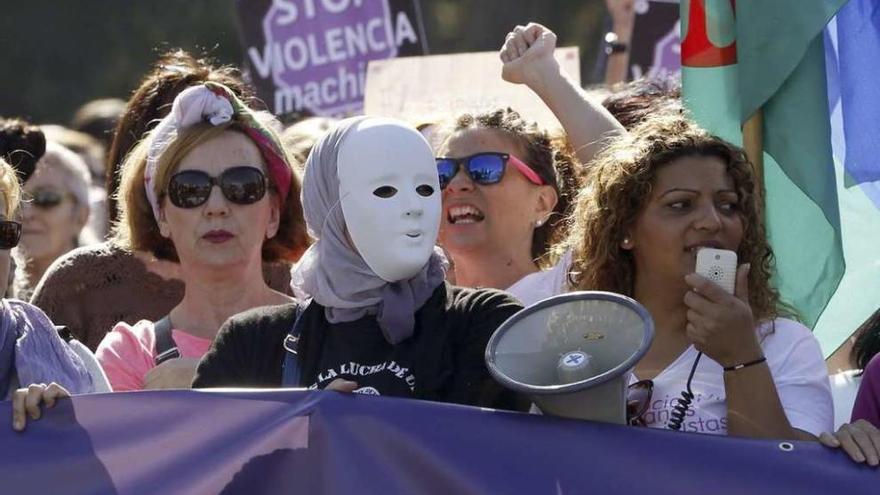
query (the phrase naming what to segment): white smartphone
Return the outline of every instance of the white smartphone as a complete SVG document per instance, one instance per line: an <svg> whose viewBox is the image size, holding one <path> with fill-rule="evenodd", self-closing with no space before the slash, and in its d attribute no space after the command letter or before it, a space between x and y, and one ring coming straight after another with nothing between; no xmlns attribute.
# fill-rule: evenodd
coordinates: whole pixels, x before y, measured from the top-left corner
<svg viewBox="0 0 880 495"><path fill-rule="evenodd" d="M698 250L696 261L696 273L710 280L723 288L730 294L734 294L735 290L735 285L737 265L737 256L734 251L728 250L709 248L702 248Z"/></svg>

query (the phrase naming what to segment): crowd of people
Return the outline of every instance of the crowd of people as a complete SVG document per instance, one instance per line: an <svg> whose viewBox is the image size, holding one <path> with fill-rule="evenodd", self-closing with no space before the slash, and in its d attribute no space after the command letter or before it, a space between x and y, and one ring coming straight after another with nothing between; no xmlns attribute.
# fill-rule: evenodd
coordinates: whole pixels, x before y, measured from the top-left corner
<svg viewBox="0 0 880 495"><path fill-rule="evenodd" d="M529 87L562 123L561 133L544 129L510 107L469 112L419 126L378 116L303 120L285 128L263 108L235 69L215 66L178 49L162 55L127 102L104 101L83 108L69 129L53 129L5 118L0 131L0 278L7 272L0 330L0 398L13 399L13 427L18 430L66 395L129 390L228 387L296 387L412 398L529 412L531 401L494 382L483 361L487 342L499 325L525 306L568 291L599 290L627 295L642 304L654 319L655 339L634 370L632 384L648 384L651 396L630 423L667 429L684 385L696 398L681 430L755 438L817 441L842 449L857 462L880 466L880 310L859 330L856 350L860 390L849 399L832 400L832 385L818 342L773 287L774 256L765 231L760 179L742 149L706 132L688 118L675 83L641 80L611 88L605 101L595 101L561 69L553 56L557 38L551 30L533 23L511 30L500 49L504 80ZM693 272L700 248L734 250L740 261L732 294ZM106 149L106 161L96 160L95 149Z"/></svg>

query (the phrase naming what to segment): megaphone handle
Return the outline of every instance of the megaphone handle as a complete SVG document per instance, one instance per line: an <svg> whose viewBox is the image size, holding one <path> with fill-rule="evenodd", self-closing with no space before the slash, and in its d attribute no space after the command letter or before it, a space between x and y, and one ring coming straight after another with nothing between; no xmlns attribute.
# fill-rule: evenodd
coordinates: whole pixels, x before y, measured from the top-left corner
<svg viewBox="0 0 880 495"><path fill-rule="evenodd" d="M676 403L670 415L670 419L666 426L671 430L679 431L685 418L686 413L689 409L694 397L691 386L694 375L703 353L699 352L692 366L686 385L686 390L681 393L681 398L676 399Z"/></svg>

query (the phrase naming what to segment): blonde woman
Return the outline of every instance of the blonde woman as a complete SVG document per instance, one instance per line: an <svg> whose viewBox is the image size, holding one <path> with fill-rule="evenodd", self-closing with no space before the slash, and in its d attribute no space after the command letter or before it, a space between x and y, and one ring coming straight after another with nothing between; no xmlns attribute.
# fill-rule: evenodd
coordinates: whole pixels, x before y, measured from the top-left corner
<svg viewBox="0 0 880 495"><path fill-rule="evenodd" d="M0 298L0 400L13 399L19 402L21 394L14 391L22 384L40 384L32 386L40 391L47 388L46 383L61 384L72 393L88 393L109 390L95 359L85 347L74 340L69 344L62 340L51 321L39 308L18 300ZM20 188L15 172L4 160L0 159L0 277L7 278L10 267L10 250L18 244L22 228L20 223L14 220L21 196ZM5 284L0 290L0 297L5 296Z"/></svg>

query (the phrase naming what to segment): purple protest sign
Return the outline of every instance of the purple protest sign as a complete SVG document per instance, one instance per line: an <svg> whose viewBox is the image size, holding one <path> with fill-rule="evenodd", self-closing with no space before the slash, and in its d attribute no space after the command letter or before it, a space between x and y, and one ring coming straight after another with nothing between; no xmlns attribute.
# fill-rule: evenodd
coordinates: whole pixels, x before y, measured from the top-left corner
<svg viewBox="0 0 880 495"><path fill-rule="evenodd" d="M633 31L628 53L627 80L635 80L643 77L664 79L670 77L675 78L680 76L680 45L679 0L635 0L633 7L635 15ZM607 55L600 51L600 57L597 61L597 70L604 73Z"/></svg>
<svg viewBox="0 0 880 495"><path fill-rule="evenodd" d="M671 30L655 44L653 62L648 75L649 77L662 79L672 77L676 77L680 75L681 67L681 49L680 22L676 21Z"/></svg>
<svg viewBox="0 0 880 495"><path fill-rule="evenodd" d="M424 32L416 2L393 0L276 0L260 5L240 0L238 6L245 41L246 63L261 97L275 114L319 115L332 116L358 113L362 110L366 68L369 61L396 57L402 54L413 55L425 53Z"/></svg>

